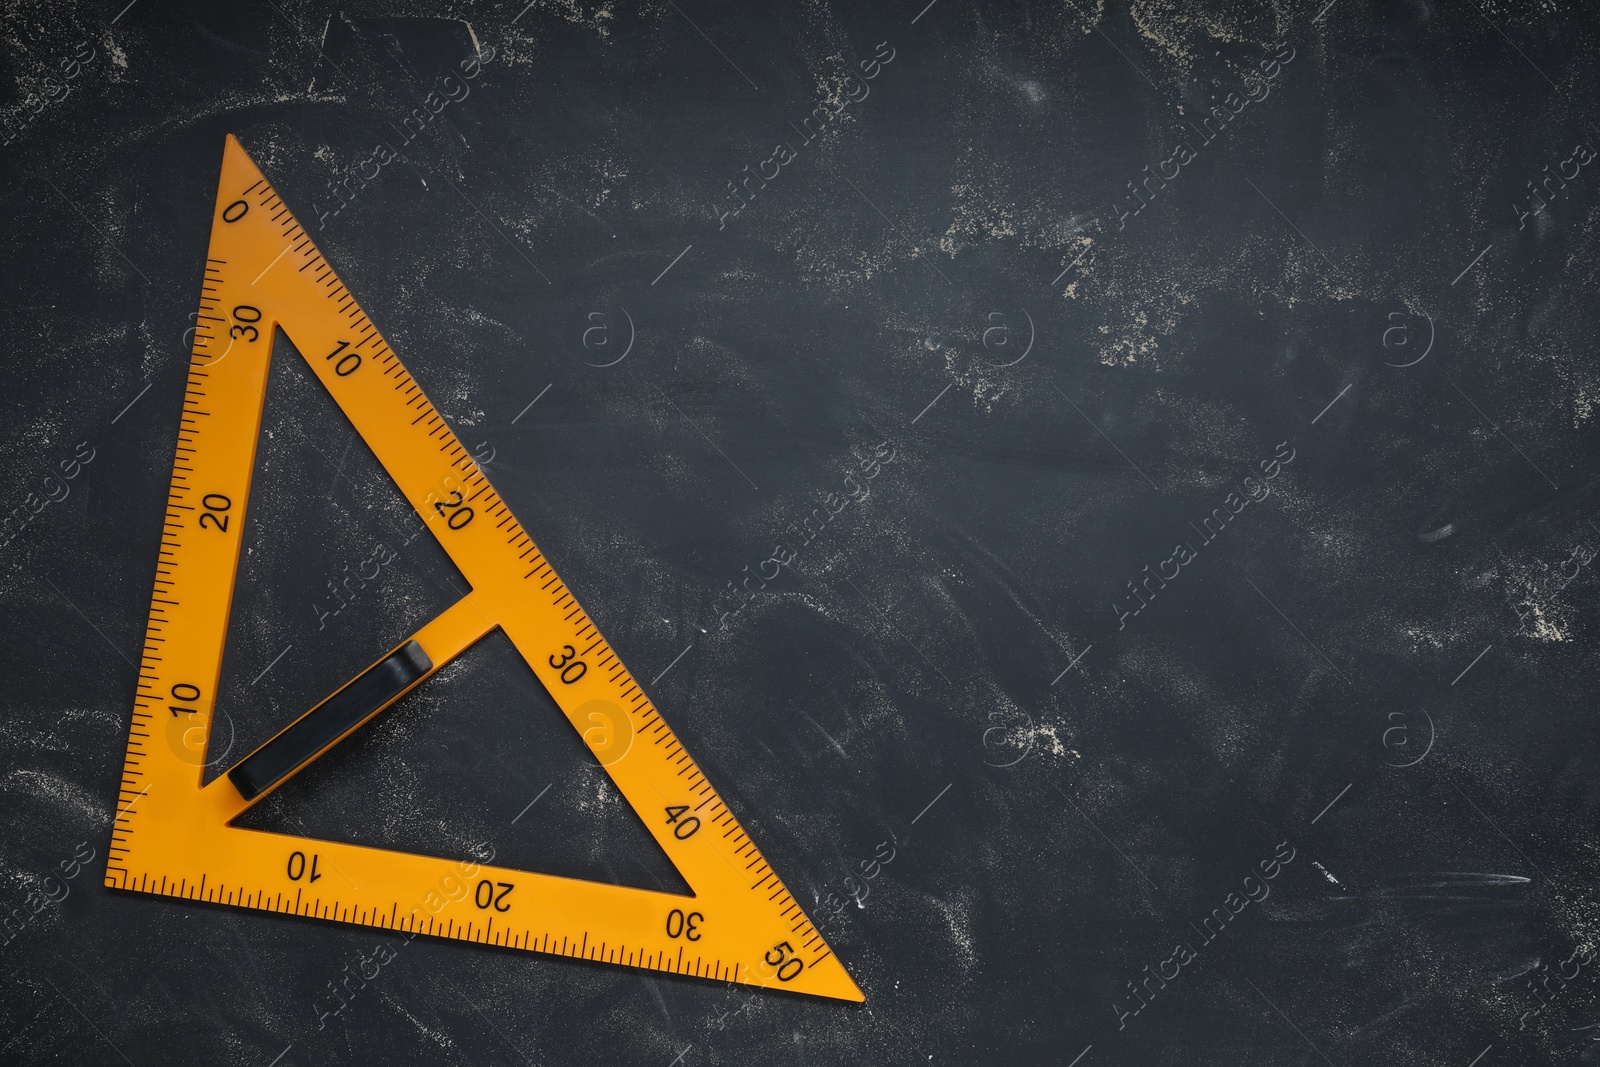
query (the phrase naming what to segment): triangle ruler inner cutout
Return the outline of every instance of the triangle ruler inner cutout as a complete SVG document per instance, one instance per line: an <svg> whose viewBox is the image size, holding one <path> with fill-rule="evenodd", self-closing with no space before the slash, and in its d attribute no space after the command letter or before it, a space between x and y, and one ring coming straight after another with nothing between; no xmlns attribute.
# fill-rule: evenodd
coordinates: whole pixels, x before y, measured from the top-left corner
<svg viewBox="0 0 1600 1067"><path fill-rule="evenodd" d="M445 937L854 1001L863 994L675 736L237 140L227 136L200 306L106 880L116 888ZM496 627L526 660L688 885L689 896L492 866L483 858L437 857L237 827L231 821ZM209 784L202 783L262 414L274 329L283 329L472 588L468 594Z"/></svg>

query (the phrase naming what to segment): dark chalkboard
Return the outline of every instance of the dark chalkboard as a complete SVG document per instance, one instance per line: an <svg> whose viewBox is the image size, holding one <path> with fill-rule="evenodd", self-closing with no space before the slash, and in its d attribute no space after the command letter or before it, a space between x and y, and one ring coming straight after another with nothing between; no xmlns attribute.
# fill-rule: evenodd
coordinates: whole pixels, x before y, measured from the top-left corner
<svg viewBox="0 0 1600 1067"><path fill-rule="evenodd" d="M1581 4L1457 1L790 4L521 2L464 5L16 1L3 11L0 194L7 285L0 295L4 713L0 720L0 1063L581 1064L1497 1065L1600 1062L1595 704L1600 366L1591 353L1600 269L1596 20ZM859 1006L102 888L224 135L240 138L668 719L866 992ZM508 643L492 635L250 813L250 825L450 857L486 840L508 866L671 890L683 883ZM227 768L456 599L457 573L282 336L278 337L207 775ZM353 600L330 600L330 581L393 554ZM390 958L332 1013L329 988ZM443 77L475 57L470 86Z"/></svg>

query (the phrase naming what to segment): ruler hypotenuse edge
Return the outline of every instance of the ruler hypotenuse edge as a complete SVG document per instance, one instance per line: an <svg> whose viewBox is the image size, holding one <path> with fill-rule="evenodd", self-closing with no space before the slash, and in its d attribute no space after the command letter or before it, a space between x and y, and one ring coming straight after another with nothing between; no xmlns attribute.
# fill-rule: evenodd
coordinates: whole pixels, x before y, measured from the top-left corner
<svg viewBox="0 0 1600 1067"><path fill-rule="evenodd" d="M864 999L856 984L658 713L237 140L226 138L202 295L105 883L117 888L439 936L856 1001ZM693 892L680 895L231 826L231 820L496 627L502 631L538 676ZM282 328L472 587L468 594L229 770L202 786L204 739L209 738L264 402L274 327Z"/></svg>

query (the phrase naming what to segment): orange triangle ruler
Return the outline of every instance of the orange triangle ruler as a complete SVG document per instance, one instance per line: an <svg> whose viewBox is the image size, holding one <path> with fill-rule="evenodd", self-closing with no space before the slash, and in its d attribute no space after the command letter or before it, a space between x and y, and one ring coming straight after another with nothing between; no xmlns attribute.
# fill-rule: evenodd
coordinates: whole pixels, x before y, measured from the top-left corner
<svg viewBox="0 0 1600 1067"><path fill-rule="evenodd" d="M238 141L227 137L196 332L106 881L117 888L452 938L855 1001L864 996L722 800ZM495 628L503 632L548 690L693 892L687 896L232 826L230 821ZM203 786L203 756L216 700L275 328L285 332L471 586L471 592L229 770Z"/></svg>

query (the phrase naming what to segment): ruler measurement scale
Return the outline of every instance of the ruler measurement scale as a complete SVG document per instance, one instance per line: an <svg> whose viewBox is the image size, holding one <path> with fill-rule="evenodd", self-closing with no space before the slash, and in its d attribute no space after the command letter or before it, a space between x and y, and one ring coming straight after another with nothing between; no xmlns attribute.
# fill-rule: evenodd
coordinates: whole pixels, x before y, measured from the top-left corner
<svg viewBox="0 0 1600 1067"><path fill-rule="evenodd" d="M241 146L230 136L225 152L124 775L106 876L112 886L763 985L849 1000L862 999L847 973L625 667ZM360 725L318 748L294 754L294 766L241 788L231 778L255 757L201 788L202 762L192 756L194 732L209 735L265 393L274 326L283 328L471 586L472 590L346 688L411 648L411 664L359 721L372 717L494 628L502 630L530 665L695 893L689 897L228 826L229 821ZM302 727L339 704L355 699L342 690L302 717ZM630 740L620 756L609 748L624 726ZM288 727L260 750L292 745ZM475 882L459 899L440 889Z"/></svg>

